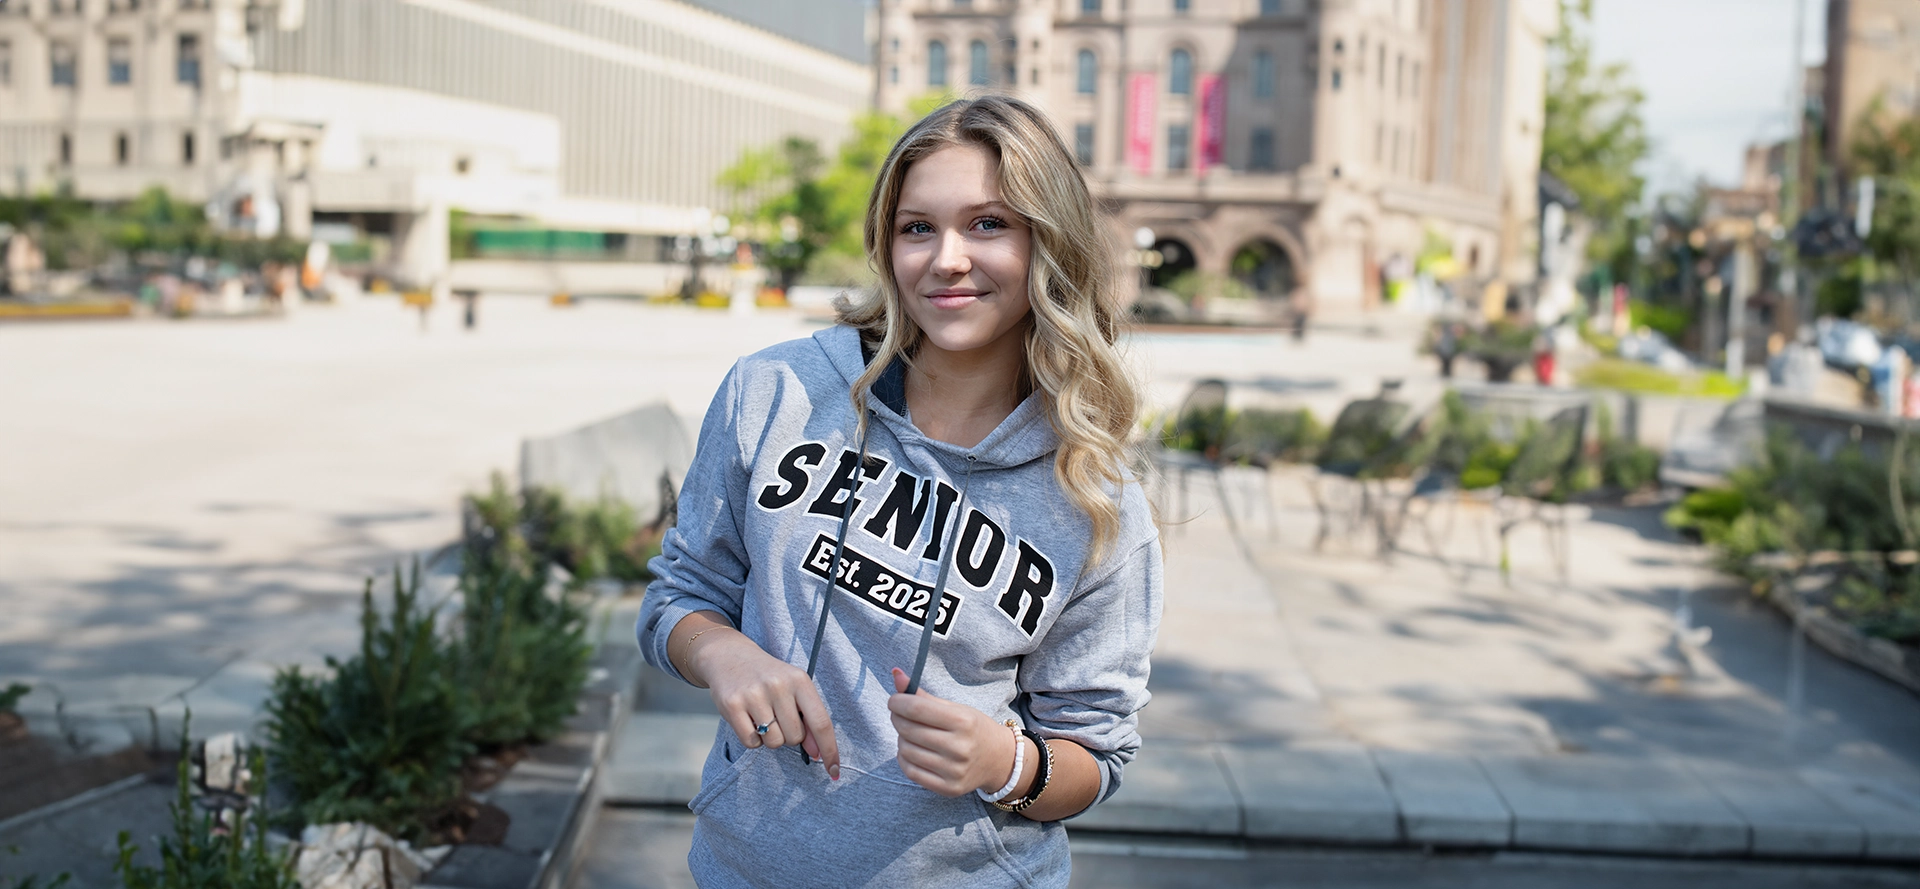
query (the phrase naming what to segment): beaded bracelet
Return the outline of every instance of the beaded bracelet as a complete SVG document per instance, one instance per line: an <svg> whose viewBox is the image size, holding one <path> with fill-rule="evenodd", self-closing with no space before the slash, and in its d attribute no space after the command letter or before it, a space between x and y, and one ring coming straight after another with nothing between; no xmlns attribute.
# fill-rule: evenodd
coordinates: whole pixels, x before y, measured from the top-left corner
<svg viewBox="0 0 1920 889"><path fill-rule="evenodd" d="M975 791L985 802L997 803L1006 798L1016 787L1023 773L1025 756L1019 726L1014 720L1009 719L1004 722L1012 734L1016 745L1016 756L1011 775L1006 784L991 796L980 790Z"/></svg>
<svg viewBox="0 0 1920 889"><path fill-rule="evenodd" d="M1039 763L1039 770L1032 787L1027 795L1021 799L1010 802L997 802L991 803L1004 811L1020 813L1038 801L1048 784L1053 766L1053 754L1050 747L1042 737L1028 729L1021 728L1020 732L1035 743L1038 750L1044 754Z"/></svg>

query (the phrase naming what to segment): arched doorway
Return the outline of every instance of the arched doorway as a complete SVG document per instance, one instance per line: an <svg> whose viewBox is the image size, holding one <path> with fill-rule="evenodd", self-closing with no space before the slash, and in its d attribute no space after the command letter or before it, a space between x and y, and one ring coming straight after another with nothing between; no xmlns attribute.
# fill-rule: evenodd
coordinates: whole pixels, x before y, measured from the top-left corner
<svg viewBox="0 0 1920 889"><path fill-rule="evenodd" d="M1243 244L1233 255L1229 268L1234 279L1249 289L1259 298L1282 299L1292 293L1297 281L1291 257L1280 245L1268 239L1257 239Z"/></svg>
<svg viewBox="0 0 1920 889"><path fill-rule="evenodd" d="M1153 249L1160 254L1160 265L1151 269L1149 275L1149 285L1156 288L1167 288L1172 282L1183 274L1194 270L1197 264L1197 260L1194 250L1184 242L1174 239L1163 238L1155 242Z"/></svg>

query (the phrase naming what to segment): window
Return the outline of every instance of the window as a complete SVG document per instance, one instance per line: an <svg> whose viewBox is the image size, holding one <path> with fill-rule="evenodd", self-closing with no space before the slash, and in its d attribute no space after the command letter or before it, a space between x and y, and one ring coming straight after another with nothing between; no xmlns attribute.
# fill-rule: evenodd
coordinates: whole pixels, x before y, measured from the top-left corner
<svg viewBox="0 0 1920 889"><path fill-rule="evenodd" d="M1330 84L1332 91L1338 92L1341 88L1342 84L1342 72L1340 68L1336 67L1331 70Z"/></svg>
<svg viewBox="0 0 1920 889"><path fill-rule="evenodd" d="M1094 125L1090 123L1081 123L1075 125L1075 157L1082 166L1092 166L1094 159Z"/></svg>
<svg viewBox="0 0 1920 889"><path fill-rule="evenodd" d="M1191 55L1186 49L1175 49L1172 53L1170 59L1168 86L1168 93L1176 95L1192 95L1192 62Z"/></svg>
<svg viewBox="0 0 1920 889"><path fill-rule="evenodd" d="M71 166L73 158L71 133L62 133L59 140L59 148L58 152L59 162L62 166Z"/></svg>
<svg viewBox="0 0 1920 889"><path fill-rule="evenodd" d="M197 34L179 34L177 40L176 65L176 78L178 83L198 87L201 83L200 41Z"/></svg>
<svg viewBox="0 0 1920 889"><path fill-rule="evenodd" d="M115 161L117 165L126 166L130 159L130 139L126 133L117 133L115 139Z"/></svg>
<svg viewBox="0 0 1920 889"><path fill-rule="evenodd" d="M1421 64L1416 61L1412 66L1411 74L1410 95L1416 99L1420 97L1421 93Z"/></svg>
<svg viewBox="0 0 1920 889"><path fill-rule="evenodd" d="M1174 0L1173 7L1176 14L1184 14L1190 11L1190 0Z"/></svg>
<svg viewBox="0 0 1920 889"><path fill-rule="evenodd" d="M900 47L899 39L896 37L890 39L890 51L895 54L898 54Z"/></svg>
<svg viewBox="0 0 1920 889"><path fill-rule="evenodd" d="M76 74L75 53L73 47L65 42L55 41L49 45L50 77L52 86L61 86L72 87L76 85Z"/></svg>
<svg viewBox="0 0 1920 889"><path fill-rule="evenodd" d="M1190 127L1184 124L1177 124L1168 126L1167 135L1167 166L1170 171L1183 171L1189 168L1191 140Z"/></svg>
<svg viewBox="0 0 1920 889"><path fill-rule="evenodd" d="M1077 93L1085 95L1094 95L1097 90L1097 57L1091 50L1081 49L1077 55Z"/></svg>
<svg viewBox="0 0 1920 889"><path fill-rule="evenodd" d="M1274 131L1267 127L1257 127L1252 130L1248 166L1250 170L1269 171L1276 169L1274 153Z"/></svg>
<svg viewBox="0 0 1920 889"><path fill-rule="evenodd" d="M896 84L899 82L899 70L897 65L895 66L889 66L889 70L888 74L889 78L889 83Z"/></svg>
<svg viewBox="0 0 1920 889"><path fill-rule="evenodd" d="M928 44L928 59L927 84L932 87L943 87L947 85L947 50L944 42L935 40Z"/></svg>
<svg viewBox="0 0 1920 889"><path fill-rule="evenodd" d="M196 141L194 132L187 132L182 135L181 146L181 157L184 165L191 166L196 162Z"/></svg>
<svg viewBox="0 0 1920 889"><path fill-rule="evenodd" d="M1390 169L1398 172L1401 167L1401 158L1402 134L1399 127L1395 127L1393 131L1391 160L1390 165Z"/></svg>
<svg viewBox="0 0 1920 889"><path fill-rule="evenodd" d="M1404 96L1404 79L1406 63L1403 55L1398 55L1396 58L1394 81L1394 89L1396 98L1400 98Z"/></svg>
<svg viewBox="0 0 1920 889"><path fill-rule="evenodd" d="M1377 51L1377 64L1376 68L1378 84L1384 89L1386 82L1386 74L1385 57L1386 49L1384 45L1380 45Z"/></svg>
<svg viewBox="0 0 1920 889"><path fill-rule="evenodd" d="M12 46L10 41L0 39L0 87L10 86L12 81Z"/></svg>
<svg viewBox="0 0 1920 889"><path fill-rule="evenodd" d="M1282 14L1281 5L1280 0L1260 0L1259 8L1261 16L1277 16Z"/></svg>
<svg viewBox="0 0 1920 889"><path fill-rule="evenodd" d="M1081 0L1080 6L1081 14L1088 16L1097 16L1101 14L1102 10L1102 4L1101 0Z"/></svg>
<svg viewBox="0 0 1920 889"><path fill-rule="evenodd" d="M115 85L125 85L131 82L131 44L126 38L113 38L108 41L107 51L108 63L108 83Z"/></svg>
<svg viewBox="0 0 1920 889"><path fill-rule="evenodd" d="M1255 98L1272 98L1274 90L1275 71L1272 54L1266 50L1260 50L1254 53L1252 75L1253 82L1252 87Z"/></svg>
<svg viewBox="0 0 1920 889"><path fill-rule="evenodd" d="M969 46L970 65L969 70L969 84L975 86L986 86L990 81L988 49L986 44L979 40L973 40Z"/></svg>
<svg viewBox="0 0 1920 889"><path fill-rule="evenodd" d="M1385 149L1385 128L1383 123L1376 123L1376 135L1374 157L1374 163L1377 165L1384 163Z"/></svg>

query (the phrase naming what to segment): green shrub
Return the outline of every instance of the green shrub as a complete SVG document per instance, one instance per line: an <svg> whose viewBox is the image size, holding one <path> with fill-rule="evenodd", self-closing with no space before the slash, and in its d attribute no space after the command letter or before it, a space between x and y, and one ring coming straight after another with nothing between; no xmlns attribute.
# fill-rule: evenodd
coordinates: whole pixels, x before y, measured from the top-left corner
<svg viewBox="0 0 1920 889"><path fill-rule="evenodd" d="M1605 400L1599 400L1595 407L1596 457L1593 481L1599 485L1630 492L1653 486L1657 483L1661 459L1659 452L1635 442L1616 436L1613 427L1611 409Z"/></svg>
<svg viewBox="0 0 1920 889"><path fill-rule="evenodd" d="M631 506L608 494L589 504L575 505L553 488L530 487L516 497L502 475L495 473L488 493L470 495L464 500L470 519L463 550L467 561L492 561L497 569L543 576L555 564L567 570L576 586L601 578L641 584L652 577L646 563L658 550L658 529L643 529Z"/></svg>
<svg viewBox="0 0 1920 889"><path fill-rule="evenodd" d="M174 836L160 838L161 868L133 864L138 848L125 830L118 833L115 872L120 875L125 889L298 889L289 854L274 848L268 841L265 793L252 794L250 789L267 787L266 757L256 750L249 759L250 779L240 789L250 797L245 804L232 809L232 823L225 823L216 812L197 812L192 793L190 750L187 731L183 726L181 751L176 774L176 795L170 806Z"/></svg>
<svg viewBox="0 0 1920 889"><path fill-rule="evenodd" d="M1920 461L1910 452L1901 457L1901 470L1896 478L1891 457L1869 455L1853 444L1823 459L1782 430L1774 431L1757 463L1730 473L1727 487L1693 492L1666 513L1668 524L1697 533L1714 551L1720 568L1757 583L1771 580L1773 572L1757 558L1767 553L1801 557L1820 551L1865 555L1844 561L1832 605L1865 632L1900 640L1920 639L1915 616L1920 614L1920 585L1911 568L1879 559L1878 554L1913 548L1907 529L1920 524ZM1898 515L1892 494L1896 480L1901 492Z"/></svg>
<svg viewBox="0 0 1920 889"><path fill-rule="evenodd" d="M461 580L463 603L452 657L456 687L464 692L468 740L480 748L493 748L545 738L555 733L574 710L575 700L585 680L592 649L586 640L586 611L565 596L549 597L546 579L479 560L464 570Z"/></svg>
<svg viewBox="0 0 1920 889"><path fill-rule="evenodd" d="M1197 297L1204 299L1219 299L1246 300L1254 298L1255 294L1246 284L1231 276L1192 270L1177 275L1166 287L1188 305L1193 305Z"/></svg>
<svg viewBox="0 0 1920 889"><path fill-rule="evenodd" d="M417 562L407 580L394 570L392 607L383 622L374 606L371 578L363 594L361 651L344 663L328 657L332 678L305 675L297 666L278 672L266 705L273 763L297 798L297 819L306 823L365 821L396 837L420 840L426 820L460 795L459 768L472 749L464 696L451 682L451 657L435 631L435 609L420 602L420 569Z"/></svg>
<svg viewBox="0 0 1920 889"><path fill-rule="evenodd" d="M1229 420L1225 450L1229 457L1237 461L1258 462L1273 460L1291 462L1310 462L1326 439L1327 430L1308 409L1273 409L1251 408L1240 412Z"/></svg>
<svg viewBox="0 0 1920 889"><path fill-rule="evenodd" d="M1869 564L1851 566L1840 579L1838 592L1833 596L1832 605L1836 612L1866 633L1910 645L1920 644L1920 575L1910 566Z"/></svg>
<svg viewBox="0 0 1920 889"><path fill-rule="evenodd" d="M1635 329L1645 327L1661 333L1671 341L1678 342L1684 335L1691 322L1689 315L1682 309L1654 304L1639 300L1630 300L1628 304L1630 326Z"/></svg>
<svg viewBox="0 0 1920 889"><path fill-rule="evenodd" d="M18 706L18 702L32 691L30 686L18 683L12 683L5 689L0 691L0 712L12 712Z"/></svg>

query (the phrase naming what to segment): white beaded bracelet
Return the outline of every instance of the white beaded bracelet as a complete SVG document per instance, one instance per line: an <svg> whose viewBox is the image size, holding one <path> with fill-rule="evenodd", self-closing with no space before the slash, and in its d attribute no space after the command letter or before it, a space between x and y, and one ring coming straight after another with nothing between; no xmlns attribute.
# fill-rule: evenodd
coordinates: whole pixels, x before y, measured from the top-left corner
<svg viewBox="0 0 1920 889"><path fill-rule="evenodd" d="M1012 773L1007 783L994 794L988 795L983 791L976 789L976 794L987 803L997 803L1011 794L1019 782L1022 775L1024 763L1024 744L1020 743L1021 736L1017 723L1008 719L1005 723L1012 733L1016 746L1016 756Z"/></svg>

